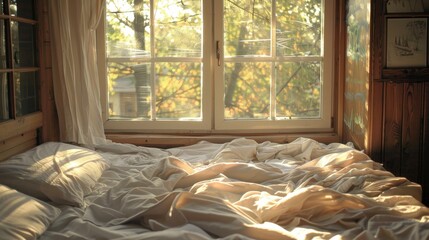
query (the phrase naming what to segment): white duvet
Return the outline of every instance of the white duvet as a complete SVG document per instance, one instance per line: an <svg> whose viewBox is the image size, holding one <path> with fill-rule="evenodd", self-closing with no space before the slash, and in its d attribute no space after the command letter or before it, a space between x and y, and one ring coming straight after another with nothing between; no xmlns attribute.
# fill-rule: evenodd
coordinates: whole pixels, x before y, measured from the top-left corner
<svg viewBox="0 0 429 240"><path fill-rule="evenodd" d="M191 146L164 150L120 144L110 144L99 146L97 150L112 163L111 168L105 171L93 193L86 197L87 208L61 207L62 213L40 239L316 239L429 239L429 209L420 203L421 189L419 185L385 171L380 164L371 160L368 156L348 145L338 144L324 145L309 139L301 138L289 144L260 143L247 139L238 139L225 144L215 144L204 142Z"/></svg>

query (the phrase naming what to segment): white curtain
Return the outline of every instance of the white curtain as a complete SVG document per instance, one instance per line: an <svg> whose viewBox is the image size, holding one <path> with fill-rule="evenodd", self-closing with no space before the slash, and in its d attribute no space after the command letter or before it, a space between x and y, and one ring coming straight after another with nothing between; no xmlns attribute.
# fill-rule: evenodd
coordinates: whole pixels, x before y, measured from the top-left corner
<svg viewBox="0 0 429 240"><path fill-rule="evenodd" d="M60 133L61 141L75 143L82 145L92 146L104 143L105 139L101 107L99 78L97 69L96 46L96 29L102 15L104 4L104 0L48 0L49 5L50 25L52 47L53 69L55 99L59 117Z"/></svg>

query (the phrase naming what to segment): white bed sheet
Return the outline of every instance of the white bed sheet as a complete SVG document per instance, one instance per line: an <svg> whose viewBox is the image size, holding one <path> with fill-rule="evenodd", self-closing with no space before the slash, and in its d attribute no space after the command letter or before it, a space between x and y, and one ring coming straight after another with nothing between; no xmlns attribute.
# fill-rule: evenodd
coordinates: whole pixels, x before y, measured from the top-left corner
<svg viewBox="0 0 429 240"><path fill-rule="evenodd" d="M97 151L111 163L111 168L105 171L93 192L85 198L88 208L61 207L62 213L40 239L315 239L429 239L429 209L420 203L421 189L419 185L385 171L381 164L373 161L365 154L354 149L352 145L335 144L325 145L310 139L300 138L289 144L261 143L242 138L223 144L201 142L192 146L162 150L115 143L98 146Z"/></svg>

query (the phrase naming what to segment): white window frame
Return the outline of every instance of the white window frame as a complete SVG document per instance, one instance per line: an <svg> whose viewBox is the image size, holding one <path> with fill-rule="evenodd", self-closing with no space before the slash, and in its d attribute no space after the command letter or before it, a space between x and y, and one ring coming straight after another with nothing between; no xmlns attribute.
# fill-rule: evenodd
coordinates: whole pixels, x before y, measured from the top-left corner
<svg viewBox="0 0 429 240"><path fill-rule="evenodd" d="M217 114L215 120L215 129L226 131L230 131L238 129L245 129L252 132L276 132L280 131L285 132L297 131L301 132L324 131L332 131L331 125L332 117L333 88L334 74L334 61L333 57L334 45L334 10L335 6L334 1L322 1L322 5L324 6L325 14L323 18L323 33L324 37L323 42L322 59L322 63L324 67L322 71L323 76L322 89L322 100L321 119L302 119L272 120L230 120L224 119L223 108L224 104L218 104L215 111L223 114ZM215 80L216 103L223 103L224 90L223 75L223 63L219 66L216 65ZM223 46L223 31L222 26L215 26L215 39L221 42ZM220 13L214 17L222 20L223 1L216 1L215 12ZM272 57L264 57L264 60L273 64L276 59ZM272 30L272 38L275 42L275 34ZM317 56L315 60L321 60ZM301 60L295 56L294 59ZM275 48L271 50L275 53ZM276 99L271 99L272 103Z"/></svg>
<svg viewBox="0 0 429 240"><path fill-rule="evenodd" d="M335 19L335 1L322 1L325 13L323 17L324 26L323 30L324 40L323 38L322 62L323 66L322 99L321 119L298 119L276 120L224 120L224 100L223 61L218 67L216 56L216 41L220 41L221 46L223 46L223 24L215 25L214 20L222 22L218 19L223 19L223 1L213 0L202 0L203 23L214 28L204 27L203 38L203 69L202 92L203 96L202 101L202 121L162 120L140 121L134 120L109 120L108 115L107 66L106 61L105 35L104 30L105 18L104 16L97 30L97 48L98 52L101 98L105 132L130 132L153 133L256 133L287 133L300 132L304 133L321 132L333 132L333 110L334 96L333 91L334 81ZM221 59L223 59L223 51L221 51Z"/></svg>

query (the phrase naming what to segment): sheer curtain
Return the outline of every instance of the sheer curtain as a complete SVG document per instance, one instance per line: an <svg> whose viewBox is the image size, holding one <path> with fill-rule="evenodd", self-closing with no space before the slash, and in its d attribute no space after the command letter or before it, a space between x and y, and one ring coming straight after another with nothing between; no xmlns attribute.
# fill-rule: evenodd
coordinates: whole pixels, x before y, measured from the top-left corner
<svg viewBox="0 0 429 240"><path fill-rule="evenodd" d="M104 0L49 0L50 29L51 31L54 85L55 99L59 117L60 131L60 135L61 141L75 143L83 145L92 146L106 142L104 131L101 107L99 78L97 70L96 45L96 29L102 15L104 4Z"/></svg>

